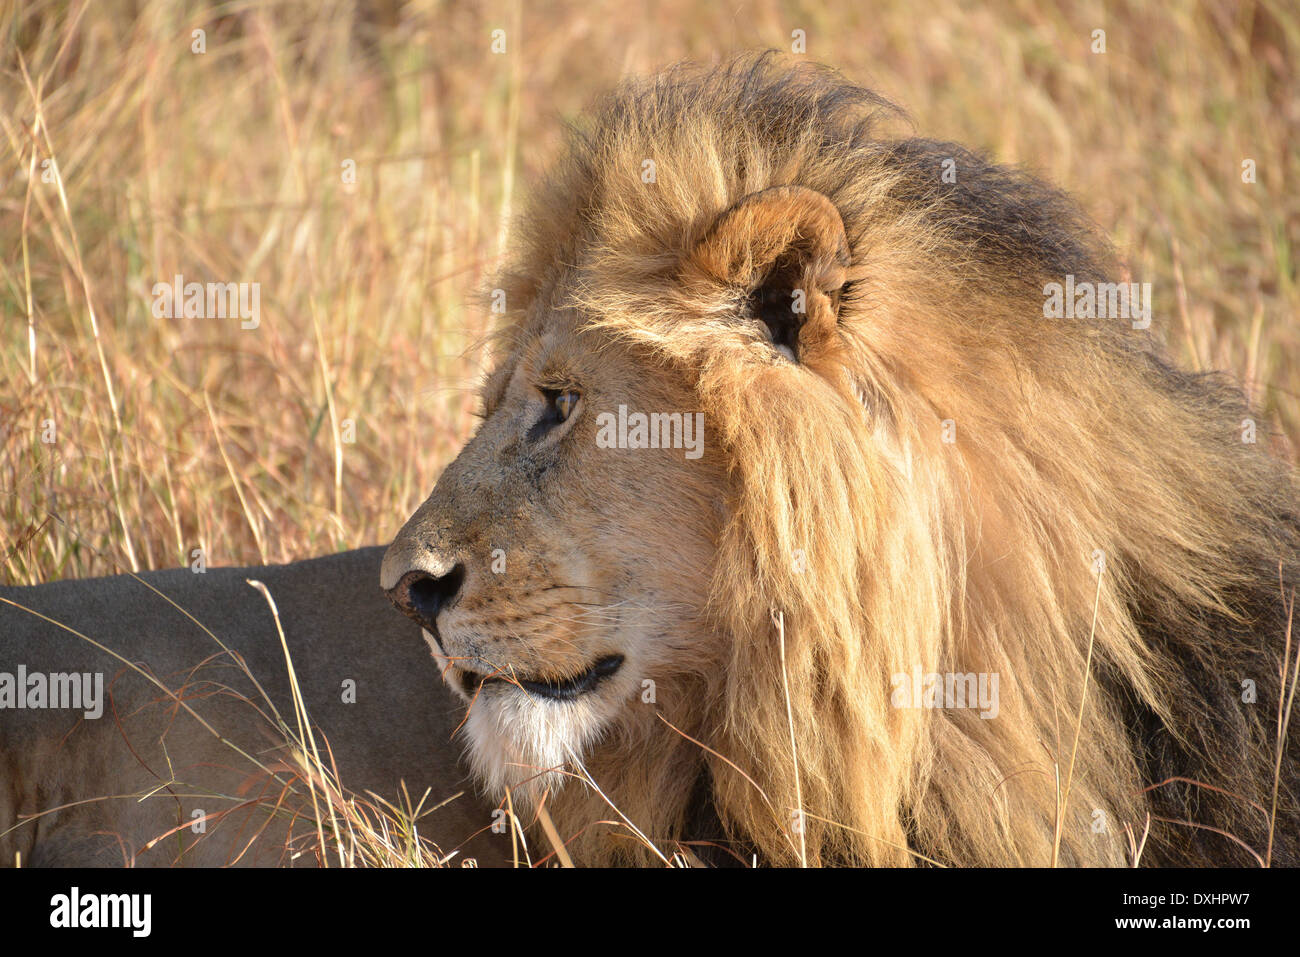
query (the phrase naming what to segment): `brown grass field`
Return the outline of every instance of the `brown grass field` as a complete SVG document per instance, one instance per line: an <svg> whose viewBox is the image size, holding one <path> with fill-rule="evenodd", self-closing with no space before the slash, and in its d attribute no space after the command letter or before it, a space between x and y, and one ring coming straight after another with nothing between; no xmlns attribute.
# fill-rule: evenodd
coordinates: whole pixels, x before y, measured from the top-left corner
<svg viewBox="0 0 1300 957"><path fill-rule="evenodd" d="M281 561L389 540L470 432L489 310L474 298L496 264L519 196L556 150L564 122L623 74L651 72L681 57L712 59L747 48L791 48L793 30L805 31L807 57L831 64L906 107L919 133L962 142L1036 171L1071 191L1120 246L1135 280L1152 282L1156 329L1185 366L1223 369L1242 379L1284 455L1300 435L1300 300L1295 253L1300 242L1300 104L1295 73L1300 17L1291 3L1077 3L1054 13L1033 0L925 7L907 3L559 4L395 2L226 2L196 13L162 2L34 0L0 5L0 301L0 544L4 582L18 584L183 564L197 546L213 565ZM154 319L151 286L179 274L188 280L259 282L260 326L246 331L237 320ZM1105 29L1106 53L1091 53L1093 29ZM205 30L206 53L192 53L192 30ZM505 30L506 53L491 52L494 29ZM1257 182L1243 183L1242 161L1254 159Z"/></svg>
<svg viewBox="0 0 1300 957"><path fill-rule="evenodd" d="M480 295L499 261L520 197L556 152L566 122L625 74L652 72L680 58L716 60L749 48L787 49L801 30L808 58L830 64L905 108L917 133L967 144L1066 187L1117 242L1133 280L1153 283L1154 329L1182 366L1230 372L1259 407L1261 439L1295 462L1300 431L1300 195L1300 87L1296 73L1300 12L1287 2L1081 2L1056 11L1034 0L991 3L758 3L534 4L378 0L180 4L146 0L0 0L0 555L0 582L17 585L189 564L195 547L215 566L280 562L389 541L472 431L491 313ZM155 319L152 288L181 274L187 281L258 282L260 325L243 330L238 319ZM402 863L423 853L401 843L359 863ZM1094 30L1105 30L1105 53L1093 52ZM505 53L492 51L495 30L504 30Z"/></svg>

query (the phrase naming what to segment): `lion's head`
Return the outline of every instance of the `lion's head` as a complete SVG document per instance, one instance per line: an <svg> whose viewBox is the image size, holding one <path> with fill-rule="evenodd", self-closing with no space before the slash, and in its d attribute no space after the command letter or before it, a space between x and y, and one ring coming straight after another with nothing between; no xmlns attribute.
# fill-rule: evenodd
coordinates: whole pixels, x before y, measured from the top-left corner
<svg viewBox="0 0 1300 957"><path fill-rule="evenodd" d="M642 695L642 680L655 680L662 693L684 693L713 652L701 647L702 620L722 511L718 495L723 479L720 452L695 431L694 396L685 378L646 374L648 355L609 346L609 336L586 329L577 309L532 309L515 340L518 349L500 364L485 389L485 422L393 544L385 564L385 584L398 583L401 604L426 625L450 686L473 703L467 725L475 767L493 788L529 783L525 794L564 783L538 772L577 761L604 735L630 718L653 719L654 708L628 709ZM632 450L598 446L598 420L621 409L669 412L668 446L675 424L679 448Z"/></svg>
<svg viewBox="0 0 1300 957"><path fill-rule="evenodd" d="M1142 827L1149 808L1259 837L1258 824L1210 791L1158 782L1176 774L1257 799L1264 793L1268 715L1236 706L1233 691L1245 671L1266 690L1278 656L1277 565L1294 581L1297 535L1286 472L1235 436L1244 408L1231 390L1173 371L1127 318L1044 319L1045 283L1103 283L1117 274L1107 244L1060 193L950 144L880 137L877 120L893 108L828 71L761 55L711 71L686 66L615 92L580 130L524 218L501 288L509 312L485 388L483 425L388 549L381 582L401 609L424 625L448 683L468 704L469 755L486 785L526 803L549 789L551 813L580 861L643 861L682 842L773 862L1119 863L1132 855L1123 826ZM1195 860L1229 852L1202 834L1156 824L1146 859ZM973 695L995 694L967 707L951 699L953 677Z"/></svg>

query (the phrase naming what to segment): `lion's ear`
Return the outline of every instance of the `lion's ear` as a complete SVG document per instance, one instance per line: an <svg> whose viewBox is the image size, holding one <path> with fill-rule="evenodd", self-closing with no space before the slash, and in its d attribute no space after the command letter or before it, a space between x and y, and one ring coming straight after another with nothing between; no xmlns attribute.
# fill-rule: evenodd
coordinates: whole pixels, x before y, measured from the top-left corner
<svg viewBox="0 0 1300 957"><path fill-rule="evenodd" d="M707 274L729 285L744 287L750 314L765 323L776 346L796 360L799 356L801 333L806 342L805 330L823 335L832 332L851 256L840 212L823 193L799 186L778 186L750 194L721 214L692 252L693 264Z"/></svg>

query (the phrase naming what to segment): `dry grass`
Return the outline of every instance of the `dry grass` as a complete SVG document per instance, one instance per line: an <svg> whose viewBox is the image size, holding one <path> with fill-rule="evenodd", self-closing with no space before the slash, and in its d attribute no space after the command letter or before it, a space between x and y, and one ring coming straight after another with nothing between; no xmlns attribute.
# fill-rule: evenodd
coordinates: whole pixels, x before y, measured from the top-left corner
<svg viewBox="0 0 1300 957"><path fill-rule="evenodd" d="M1157 328L1185 364L1227 370L1245 380L1271 428L1300 436L1296 255L1300 197L1284 185L1300 178L1295 64L1300 18L1288 3L1080 4L1063 13L1012 0L985 10L945 3L917 18L913 4L751 4L547 5L544 11L508 3L227 3L188 15L176 4L35 0L0 10L0 309L0 544L5 582L20 583L180 564L198 546L215 565L285 560L389 539L469 432L488 312L469 297L493 268L520 179L539 173L558 142L562 123L625 71L650 71L679 56L716 57L745 47L789 47L791 31L806 30L808 56L835 64L909 108L920 132L984 147L1001 160L1026 163L1071 189L1125 250L1135 278L1153 282ZM231 319L155 320L150 289L178 273L197 281L258 281L262 324L248 331ZM1105 28L1108 53L1089 53L1091 30ZM1256 160L1258 183L1241 183L1242 159ZM207 53L191 53L193 28L206 29ZM507 53L490 52L494 28L506 29ZM343 183L342 163L356 161L356 184ZM57 441L41 441L50 419Z"/></svg>
<svg viewBox="0 0 1300 957"><path fill-rule="evenodd" d="M830 63L908 108L920 133L983 148L1000 160L1027 164L1072 191L1122 248L1134 279L1154 283L1155 327L1185 366L1223 369L1244 381L1278 450L1291 457L1300 434L1299 195L1286 184L1300 181L1299 14L1289 2L1087 3L1052 11L1034 0L1009 0L987 7L943 1L919 17L914 3L548 4L543 8L505 2L230 2L206 8L161 2L33 0L0 7L0 548L0 580L15 584L186 564L194 547L219 565L285 560L389 540L470 431L489 311L472 299L498 260L520 186L545 168L566 121L625 72L649 72L679 57L715 58L750 47L790 48L792 30L806 31L808 57ZM299 776L324 797L321 843L362 863L439 862L414 833L421 809L350 805L306 741ZM179 273L188 280L260 283L261 325L245 331L236 320L153 318L151 288ZM1090 53L1091 32L1104 28L1108 53ZM1255 160L1258 183L1241 182L1244 159ZM496 28L506 30L506 54L490 51ZM191 52L195 28L206 30L206 53ZM355 184L341 173L354 160Z"/></svg>

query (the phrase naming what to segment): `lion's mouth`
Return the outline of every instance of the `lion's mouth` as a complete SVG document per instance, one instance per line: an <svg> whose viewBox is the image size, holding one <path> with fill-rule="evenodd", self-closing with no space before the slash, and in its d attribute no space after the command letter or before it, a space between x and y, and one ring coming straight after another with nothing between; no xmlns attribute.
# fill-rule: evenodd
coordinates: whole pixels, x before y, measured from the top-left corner
<svg viewBox="0 0 1300 957"><path fill-rule="evenodd" d="M559 679L511 677L498 673L487 675L467 669L458 669L466 694L473 695L485 684L502 683L518 686L531 695L564 702L572 701L594 690L601 682L615 674L624 662L624 656L616 654L599 658L586 670L575 676Z"/></svg>

